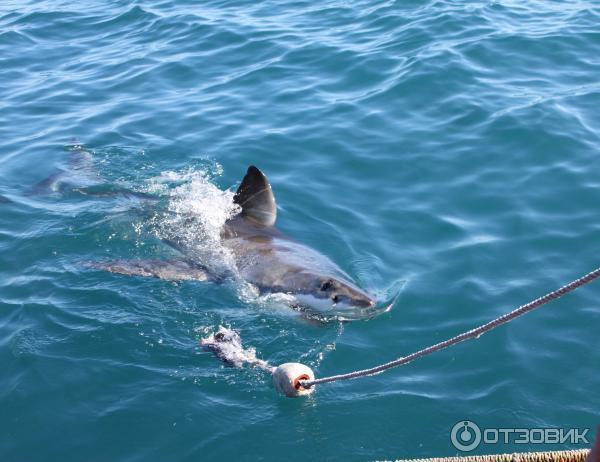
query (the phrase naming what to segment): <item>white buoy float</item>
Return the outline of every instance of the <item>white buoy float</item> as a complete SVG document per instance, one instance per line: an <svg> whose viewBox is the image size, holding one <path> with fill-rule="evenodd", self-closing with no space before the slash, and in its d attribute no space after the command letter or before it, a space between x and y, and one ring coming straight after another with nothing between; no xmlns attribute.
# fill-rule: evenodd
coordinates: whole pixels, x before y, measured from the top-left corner
<svg viewBox="0 0 600 462"><path fill-rule="evenodd" d="M273 382L277 391L288 397L299 397L309 395L314 391L315 387L306 388L301 385L301 381L308 380L314 380L314 372L307 366L300 363L284 363L275 368L272 374L273 378Z"/></svg>

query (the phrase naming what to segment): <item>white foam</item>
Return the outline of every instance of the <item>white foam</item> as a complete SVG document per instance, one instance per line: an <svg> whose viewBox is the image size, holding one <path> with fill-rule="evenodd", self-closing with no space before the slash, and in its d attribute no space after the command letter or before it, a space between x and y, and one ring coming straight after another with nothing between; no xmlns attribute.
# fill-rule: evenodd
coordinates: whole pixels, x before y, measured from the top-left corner
<svg viewBox="0 0 600 462"><path fill-rule="evenodd" d="M233 203L234 192L230 190L221 190L213 182L214 178L222 173L222 169L218 164L212 168L198 169L189 168L182 171L166 171L147 181L146 192L167 197L166 207L155 214L150 221L150 227L157 238L171 242L183 251L214 272L235 272L235 265L231 252L222 245L220 237L221 230L226 221L239 213L239 206Z"/></svg>

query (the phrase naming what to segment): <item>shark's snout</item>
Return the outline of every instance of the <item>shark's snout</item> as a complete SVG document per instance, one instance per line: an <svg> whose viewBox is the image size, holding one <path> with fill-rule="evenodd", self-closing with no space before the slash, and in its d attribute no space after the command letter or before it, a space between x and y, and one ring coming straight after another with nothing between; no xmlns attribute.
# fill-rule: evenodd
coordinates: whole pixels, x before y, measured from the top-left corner
<svg viewBox="0 0 600 462"><path fill-rule="evenodd" d="M347 282L341 280L337 280L333 278L327 278L321 281L319 291L321 296L329 298L334 306L346 306L358 308L373 308L376 304L374 299L357 287Z"/></svg>
<svg viewBox="0 0 600 462"><path fill-rule="evenodd" d="M345 295L334 295L332 298L334 305L341 304L347 305L359 308L367 308L374 307L377 303L366 294L360 294L358 295L351 296Z"/></svg>

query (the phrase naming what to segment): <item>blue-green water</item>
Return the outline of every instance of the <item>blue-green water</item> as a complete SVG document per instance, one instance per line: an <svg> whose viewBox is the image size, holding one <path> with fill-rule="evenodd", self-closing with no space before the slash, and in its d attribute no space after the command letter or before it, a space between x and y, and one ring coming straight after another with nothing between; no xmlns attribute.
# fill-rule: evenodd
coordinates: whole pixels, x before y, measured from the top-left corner
<svg viewBox="0 0 600 462"><path fill-rule="evenodd" d="M598 343L600 283L594 284L481 338L376 377L321 386L309 399L291 400L276 395L267 376L257 370L228 368L198 346L198 339L224 324L239 330L246 345L274 364L301 360L322 376L372 366L453 335L499 315L598 266L600 234L600 10L594 2L502 1L460 3L451 1L193 2L152 0L135 2L5 1L0 4L0 392L0 460L8 461L364 460L457 454L450 441L450 428L465 418L487 428L595 427L600 409L600 348ZM333 259L372 293L385 294L403 287L393 310L372 320L341 325L307 323L232 286L132 278L91 270L84 262L166 255L158 236L166 230L195 235L178 213L220 220L229 195L217 192L237 186L248 164L256 164L269 175L279 204L279 228ZM32 195L32 186L67 165L68 147L76 138L92 152L96 171L111 187L160 191L170 215L157 215L154 206L130 197L99 197L70 192ZM542 444L524 447L516 444L481 445L474 453L580 448L580 444Z"/></svg>

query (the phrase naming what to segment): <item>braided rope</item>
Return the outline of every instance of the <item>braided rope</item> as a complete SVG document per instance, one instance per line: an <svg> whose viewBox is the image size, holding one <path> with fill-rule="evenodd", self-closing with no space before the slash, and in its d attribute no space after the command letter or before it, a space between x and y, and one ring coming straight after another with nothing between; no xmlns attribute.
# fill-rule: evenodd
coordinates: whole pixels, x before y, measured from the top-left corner
<svg viewBox="0 0 600 462"><path fill-rule="evenodd" d="M409 355L372 368L357 371L318 379L301 381L300 385L305 388L309 388L315 385L325 383L351 379L379 374L386 370L406 364L416 359L446 348L471 338L477 338L489 331L545 304L557 299L578 288L600 277L600 268L597 268L584 276L569 283L556 290L534 300L485 324L444 341L415 352Z"/></svg>

